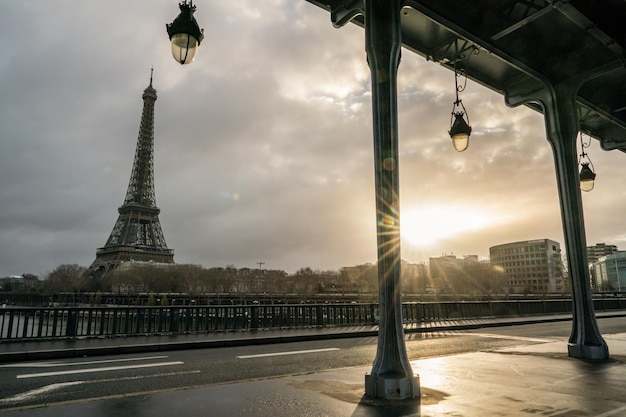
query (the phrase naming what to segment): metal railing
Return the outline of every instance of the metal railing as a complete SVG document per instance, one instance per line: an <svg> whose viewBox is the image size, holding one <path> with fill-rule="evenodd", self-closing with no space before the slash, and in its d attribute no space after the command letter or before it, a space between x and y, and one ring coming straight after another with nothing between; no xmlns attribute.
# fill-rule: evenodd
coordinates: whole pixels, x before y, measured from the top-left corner
<svg viewBox="0 0 626 417"><path fill-rule="evenodd" d="M91 307L10 307L0 308L0 341L114 336L220 332L225 331L248 331L262 329L282 329L316 327L373 325L378 324L378 304L349 304L244 305L227 306ZM425 302L403 303L402 308L405 325L410 326L423 322L435 321L570 313L572 309L571 299L554 300L479 301L457 302ZM626 310L626 299L622 298L594 299L595 311Z"/></svg>

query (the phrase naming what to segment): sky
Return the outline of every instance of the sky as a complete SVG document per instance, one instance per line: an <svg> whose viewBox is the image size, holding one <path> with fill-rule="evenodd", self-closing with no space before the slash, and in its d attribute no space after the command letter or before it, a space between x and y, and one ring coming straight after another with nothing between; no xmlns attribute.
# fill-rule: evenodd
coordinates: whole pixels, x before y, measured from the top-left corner
<svg viewBox="0 0 626 417"><path fill-rule="evenodd" d="M334 29L328 13L302 0L197 0L196 18L206 34L193 64L182 66L173 60L165 27L179 12L176 0L97 1L41 0L28 2L3 2L0 18L0 38L5 46L0 56L0 277L26 273L44 276L61 264L90 265L110 234L128 187L143 105L141 94L149 83L151 66L158 97L155 107L155 188L159 217L168 247L175 251L174 261L212 267L229 266L285 270L290 273L304 267L326 271L376 261L374 173L370 81L364 46L364 31L355 25ZM473 129L468 150L456 153L448 135L454 92L454 73L404 49L398 79L400 199L403 260L418 263L443 255L489 257L489 247L508 242L548 238L564 244L552 152L545 134L542 115L525 107L507 108L502 96L470 81L462 95ZM595 140L587 150L597 173L595 190L583 195L587 244L606 243L626 249L623 215L626 205L624 153L605 152Z"/></svg>

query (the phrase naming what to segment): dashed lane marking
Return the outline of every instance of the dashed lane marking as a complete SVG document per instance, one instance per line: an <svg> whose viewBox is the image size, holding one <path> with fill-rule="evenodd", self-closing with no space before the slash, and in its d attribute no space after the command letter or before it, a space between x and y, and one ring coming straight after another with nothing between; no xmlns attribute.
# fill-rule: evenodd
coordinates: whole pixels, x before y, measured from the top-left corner
<svg viewBox="0 0 626 417"><path fill-rule="evenodd" d="M338 348L325 348L323 349L302 350L296 351L289 351L270 353L250 355L246 355L236 356L236 358L241 359L245 359L265 357L278 356L289 355L304 354L322 352L341 350Z"/></svg>
<svg viewBox="0 0 626 417"><path fill-rule="evenodd" d="M144 364L117 366L94 368L89 368L70 370L34 373L17 375L17 379L44 377L63 375L80 374L87 373L102 372L123 370L156 367L180 365L185 363L181 361L174 361L170 362L163 362Z"/></svg>
<svg viewBox="0 0 626 417"><path fill-rule="evenodd" d="M507 335L503 335L490 333L481 333L465 332L455 333L458 335L463 335L480 337L504 339L515 340L532 342L543 343L548 343L557 341L559 340L554 339L538 338L518 336Z"/></svg>
<svg viewBox="0 0 626 417"><path fill-rule="evenodd" d="M38 368L36 367L45 368L49 367L72 366L78 366L90 364L107 363L111 363L133 361L153 360L158 359L163 359L169 356L152 356L150 357L138 357L118 359L91 361L62 362L36 362L16 363L12 364L0 365L1 368L32 368L30 367Z"/></svg>

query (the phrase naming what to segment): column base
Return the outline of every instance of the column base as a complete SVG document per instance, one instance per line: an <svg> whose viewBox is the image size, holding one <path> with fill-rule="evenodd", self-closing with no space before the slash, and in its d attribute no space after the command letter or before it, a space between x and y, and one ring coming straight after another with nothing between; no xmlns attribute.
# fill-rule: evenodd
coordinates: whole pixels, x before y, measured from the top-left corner
<svg viewBox="0 0 626 417"><path fill-rule="evenodd" d="M592 361L605 361L609 359L609 353L607 344L597 345L585 345L573 343L568 343L568 356L574 358Z"/></svg>
<svg viewBox="0 0 626 417"><path fill-rule="evenodd" d="M373 398L380 398L394 400L414 399L420 397L420 383L418 375L413 375L409 377L398 375L374 375L368 372L365 376L365 394Z"/></svg>

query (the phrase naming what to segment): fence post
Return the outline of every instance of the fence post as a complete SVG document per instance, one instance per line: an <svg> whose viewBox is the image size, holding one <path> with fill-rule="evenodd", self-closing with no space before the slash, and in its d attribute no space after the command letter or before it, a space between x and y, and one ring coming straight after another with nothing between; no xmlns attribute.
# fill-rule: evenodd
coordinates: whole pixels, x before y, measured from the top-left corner
<svg viewBox="0 0 626 417"><path fill-rule="evenodd" d="M173 334L174 333L178 332L179 323L178 322L178 309L173 307L171 308L170 309L170 330Z"/></svg>
<svg viewBox="0 0 626 417"><path fill-rule="evenodd" d="M28 333L29 312L28 314L28 312L24 314L24 322L22 332L22 338L26 338Z"/></svg>
<svg viewBox="0 0 626 417"><path fill-rule="evenodd" d="M259 306L257 305L253 305L250 310L251 310L251 319L250 330L253 331L257 331L259 328Z"/></svg>
<svg viewBox="0 0 626 417"><path fill-rule="evenodd" d="M7 332L7 338L12 338L12 333L14 317L14 312L13 310L9 310L9 320Z"/></svg>
<svg viewBox="0 0 626 417"><path fill-rule="evenodd" d="M164 317L164 308L160 307L159 310L158 332L162 332L163 331Z"/></svg>
<svg viewBox="0 0 626 417"><path fill-rule="evenodd" d="M75 308L68 308L68 317L66 331L66 337L75 337L76 335L78 321L77 323L77 309Z"/></svg>
<svg viewBox="0 0 626 417"><path fill-rule="evenodd" d="M111 335L116 335L118 332L118 312L117 308L114 308L112 311L113 318L112 320Z"/></svg>
<svg viewBox="0 0 626 417"><path fill-rule="evenodd" d="M39 317L37 333L37 337L41 337L42 335L44 319L44 315L49 315L49 310L41 310L39 313Z"/></svg>
<svg viewBox="0 0 626 417"><path fill-rule="evenodd" d="M99 334L104 336L105 332L105 328L109 326L106 320L108 316L108 313L106 309L102 309L100 313L100 319Z"/></svg>
<svg viewBox="0 0 626 417"><path fill-rule="evenodd" d="M322 305L319 305L319 304L315 306L316 312L316 325L319 326L323 326L324 324L323 312Z"/></svg>
<svg viewBox="0 0 626 417"><path fill-rule="evenodd" d="M376 315L376 304L370 304L370 320L372 325L374 325L378 324L378 319Z"/></svg>
<svg viewBox="0 0 626 417"><path fill-rule="evenodd" d="M87 327L87 336L89 336L91 335L92 325L92 318L93 310L91 309L88 310Z"/></svg>

